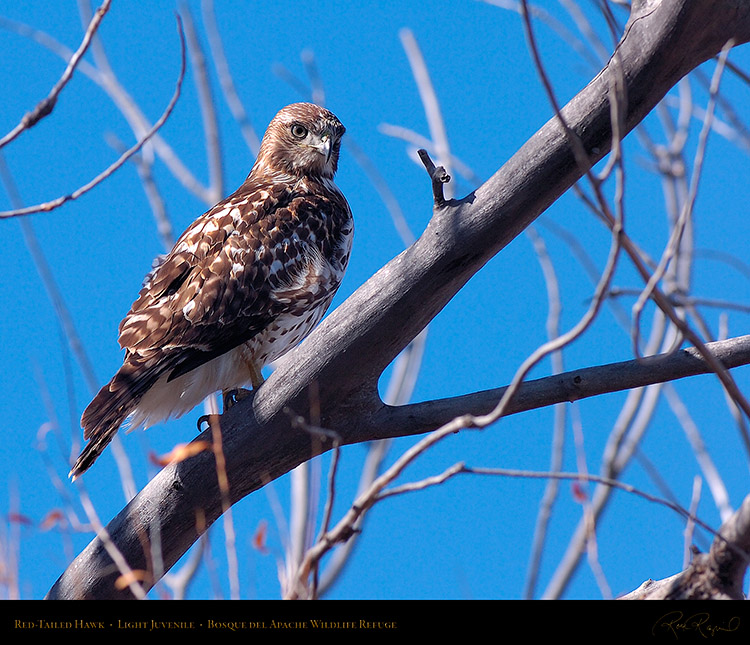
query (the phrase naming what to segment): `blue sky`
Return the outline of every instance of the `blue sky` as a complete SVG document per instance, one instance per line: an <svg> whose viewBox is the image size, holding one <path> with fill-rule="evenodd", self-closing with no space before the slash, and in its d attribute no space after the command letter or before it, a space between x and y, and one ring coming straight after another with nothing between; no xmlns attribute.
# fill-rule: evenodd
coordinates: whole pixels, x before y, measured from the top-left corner
<svg viewBox="0 0 750 645"><path fill-rule="evenodd" d="M279 72L280 67L306 82L303 52L313 52L325 89L325 103L347 126L347 137L370 157L396 198L414 235L421 233L431 214L430 184L403 142L383 132L383 124L398 125L429 137L428 125L399 32L409 28L419 43L439 101L453 154L483 178L490 176L552 115L531 59L519 15L487 2L266 2L216 1L216 17L238 92L259 135L279 108L304 97ZM43 518L69 505L84 519L75 488L65 480L71 441L80 437L77 421L91 394L36 268L20 220L1 221L4 316L0 320L4 367L0 373L3 450L0 454L0 510L5 519L1 540L17 564L21 598L41 598L92 535L45 528ZM430 489L385 500L372 511L348 565L328 598L522 598L537 516L546 481L467 475ZM127 165L93 191L55 211L27 218L101 385L121 364L116 331L155 255L164 251L134 166ZM426 400L506 385L527 355L546 339L547 297L542 271L529 238L522 234L479 273L430 325L422 369L412 400ZM53 113L2 151L24 203L44 202L83 185L116 158L111 136L130 146L135 139L126 121L99 86L79 70L64 91ZM696 210L696 252L693 295L748 304L750 298L748 275L715 257L717 251L747 262L747 149L717 133L711 137ZM171 98L180 64L173 2L115 2L99 30L111 65L120 82L153 123ZM684 520L664 507L617 490L597 527L598 560L612 594L622 593L682 569ZM400 482L431 477L460 460L468 465L541 471L549 469L553 422L552 408L511 417L481 432L466 432L442 441L409 468ZM570 246L555 231L562 227L576 238L601 271L609 249L609 234L570 192L549 209L537 225L555 267L562 295L562 331L571 328L585 311L594 286ZM357 226L352 261L334 307L404 247L379 194L349 148L344 147L337 182L349 199ZM278 598L277 555L282 549L273 507L289 507L288 477L234 506L242 598ZM748 460L719 385L711 377L697 377L675 385L724 480L733 507L748 493ZM680 504L687 507L700 469L682 427L665 399L661 399L640 448L641 457L626 469L623 480L658 496L665 495L643 465L649 460ZM63 72L62 59L9 28L0 28L2 52L0 126L3 135L45 95ZM658 258L669 234L660 177L649 171L647 153L632 134L626 141L627 230L646 250ZM627 396L620 392L568 407L563 469L577 469L574 430L579 423L588 471L598 473L604 446ZM179 104L160 133L200 182L209 181L202 126L193 73L189 70ZM83 36L77 2L0 1L0 16L39 29L74 50ZM606 306L594 325L564 352L566 369L631 358L630 337ZM138 489L155 473L147 454L161 454L194 436L199 409L186 418L120 437L131 459ZM543 59L561 102L569 100L597 71L545 24L536 23ZM535 595L542 595L584 511L568 482L560 482ZM254 161L210 71L219 114L226 194L242 182ZM125 499L112 454L105 454L83 482L104 522L121 508ZM206 208L158 161L154 173L177 235ZM211 560L190 589L191 598L228 597L229 593L220 521L211 531ZM354 495L366 448L353 445L342 451L334 518L338 519ZM600 598L602 589L585 558L563 594L567 598ZM741 311L708 307L703 312L714 335L726 313L731 336L745 333L749 317ZM728 73L721 88L742 117L749 89ZM717 527L719 514L704 481L698 511L702 519ZM253 535L264 521L269 524L268 554L252 548ZM560 3L538 3L575 33L576 27ZM625 263L614 282L625 289L643 286ZM395 440L387 464L418 439ZM687 148L691 161L701 123L695 119ZM695 107L706 107L706 91L693 82ZM748 67L746 46L730 54L736 65ZM646 120L650 135L663 142L657 118ZM204 45L200 3L190 3ZM474 186L456 176L456 194L463 195ZM532 374L544 376L552 369L546 360ZM7 195L0 191L0 210L12 207ZM746 392L748 371L735 372ZM624 296L619 302L628 313L634 299ZM326 475L329 457L321 458L320 469ZM609 45L600 20L593 21Z"/></svg>

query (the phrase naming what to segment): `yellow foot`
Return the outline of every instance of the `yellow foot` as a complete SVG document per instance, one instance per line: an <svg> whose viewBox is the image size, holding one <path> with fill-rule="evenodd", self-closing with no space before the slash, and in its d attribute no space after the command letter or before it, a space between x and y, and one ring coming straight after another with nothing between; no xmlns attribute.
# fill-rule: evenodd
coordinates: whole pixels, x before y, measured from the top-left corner
<svg viewBox="0 0 750 645"><path fill-rule="evenodd" d="M249 362L248 366L251 376L251 381L252 389L256 390L264 383L264 379L260 371L254 363Z"/></svg>

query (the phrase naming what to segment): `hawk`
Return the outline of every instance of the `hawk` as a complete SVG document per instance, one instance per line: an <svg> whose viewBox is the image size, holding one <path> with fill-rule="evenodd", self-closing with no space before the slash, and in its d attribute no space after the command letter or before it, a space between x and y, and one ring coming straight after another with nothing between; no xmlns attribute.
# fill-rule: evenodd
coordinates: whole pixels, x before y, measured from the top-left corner
<svg viewBox="0 0 750 645"><path fill-rule="evenodd" d="M262 383L261 369L297 345L322 318L342 280L351 253L353 222L350 207L334 181L344 127L332 112L313 104L299 102L281 109L271 121L262 140L257 159L244 183L235 192L194 221L146 277L140 293L119 327L119 343L125 354L122 366L85 409L80 422L87 442L70 473L72 480L88 470L127 419L130 428L147 427L188 412L214 392L222 391L226 408L233 400L230 393L249 384L256 390Z"/></svg>

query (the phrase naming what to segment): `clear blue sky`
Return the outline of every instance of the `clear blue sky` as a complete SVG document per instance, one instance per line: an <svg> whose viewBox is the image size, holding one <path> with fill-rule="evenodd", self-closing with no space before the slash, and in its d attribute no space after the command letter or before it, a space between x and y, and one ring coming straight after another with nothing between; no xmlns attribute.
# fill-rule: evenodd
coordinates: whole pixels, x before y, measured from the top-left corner
<svg viewBox="0 0 750 645"><path fill-rule="evenodd" d="M488 177L551 116L516 13L476 0L452 2L268 2L216 1L216 15L238 92L259 135L279 107L305 98L278 73L278 65L306 81L302 52L313 51L325 88L325 103L347 126L348 135L378 168L417 236L431 215L430 184L402 141L382 133L382 124L398 125L429 137L428 124L398 32L408 27L419 43L437 93L453 153L480 177ZM32 258L19 220L2 221L0 269L3 288L1 402L0 504L4 557L17 560L21 597L41 599L71 559L91 540L91 534L44 529L44 517L71 504L83 520L75 488L65 478L72 437L80 439L78 420L90 393ZM547 481L464 475L431 489L386 500L372 511L349 564L329 598L520 598L523 594L537 515ZM57 210L28 218L101 385L122 361L115 333L155 255L163 251L149 204L131 164L87 195ZM413 400L425 400L506 385L525 357L546 339L547 295L541 268L528 237L523 234L485 267L430 325L424 362ZM116 158L110 135L130 145L134 139L126 121L99 86L79 70L64 91L53 114L2 151L25 204L44 202L81 186ZM150 120L156 121L171 97L180 61L173 3L115 0L100 31L113 71ZM633 590L648 578L664 578L682 569L684 520L666 508L618 490L597 527L598 563L613 595ZM400 483L438 474L459 460L471 466L541 470L549 469L554 412L550 408L505 420L482 432L467 432L443 441L412 465ZM711 139L696 214L696 248L747 259L748 150L716 134ZM344 149L337 179L355 214L356 238L350 267L334 307L404 248L384 203L348 147ZM574 252L544 221L563 227L578 239L600 270L606 261L609 233L570 193L548 211L539 225L561 285L563 331L575 324L588 305L594 287ZM233 507L242 598L278 598L277 557L281 547L273 505L289 506L287 477ZM712 377L699 377L675 386L726 483L730 504L736 508L748 492L748 460L720 388ZM2 27L0 136L12 128L50 89L65 68L60 58L24 36ZM666 241L667 225L661 185L635 135L627 144L627 230L656 258ZM662 399L640 449L681 505L688 506L699 467L679 422ZM623 392L570 406L566 432L564 470L577 469L573 424L580 423L588 471L598 473L605 444L627 395ZM194 77L189 71L181 100L161 134L193 174L204 184L209 179ZM75 50L83 36L76 2L0 1L0 16L33 26ZM631 358L630 339L607 307L589 331L564 352L566 369ZM570 99L597 71L550 28L536 22L545 63L561 102ZM147 454L162 453L194 436L199 411L144 433L121 434L140 489L154 473ZM583 514L569 482L560 483L535 596L542 594ZM750 304L748 275L704 252L695 256L694 295ZM219 110L226 193L242 182L253 161L210 70ZM84 479L100 519L107 521L123 506L124 496L112 455L106 453ZM159 161L154 172L177 235L206 208ZM221 521L211 531L211 562L190 589L191 598L229 596ZM334 518L338 519L353 496L366 448L352 445L342 452ZM566 591L565 598L600 598L603 592L585 558ZM745 333L749 318L741 311L711 308L703 313L716 335L721 312L728 314L730 336ZM638 460L626 469L623 480L658 496L665 495ZM724 89L743 118L749 89L727 73ZM704 480L698 512L705 521L717 527L718 515ZM251 539L263 521L269 524L267 555L253 548ZM574 23L557 2L539 3L576 34ZM614 282L625 289L642 287L625 265ZM394 441L389 464L417 439ZM739 48L730 59L747 69L747 48ZM200 3L190 3L205 46ZM696 108L706 106L706 92L693 84ZM466 194L473 186L457 176L456 194ZM656 119L649 120L650 134L663 141ZM688 148L694 151L700 123L695 121ZM738 370L738 382L748 390L748 371ZM0 190L0 210L11 208L9 198ZM547 360L533 374L549 374ZM620 300L627 314L634 299ZM319 462L325 476L329 459Z"/></svg>

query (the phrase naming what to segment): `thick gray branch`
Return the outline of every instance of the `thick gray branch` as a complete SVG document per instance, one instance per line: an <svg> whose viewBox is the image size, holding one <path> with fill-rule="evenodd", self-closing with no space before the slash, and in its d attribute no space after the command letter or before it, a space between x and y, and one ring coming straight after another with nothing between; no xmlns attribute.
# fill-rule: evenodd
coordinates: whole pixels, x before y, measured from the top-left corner
<svg viewBox="0 0 750 645"><path fill-rule="evenodd" d="M324 426L339 433L343 444L432 429L461 406L438 401L420 408L385 409L377 394L377 379L385 368L484 264L510 242L583 175L557 117L548 122L485 184L461 201L451 200L438 207L424 233L414 244L380 270L324 321L299 348L286 356L256 395L240 402L220 419L232 503L331 446L323 437L308 434L291 420L309 410L308 389L314 381ZM731 37L739 44L750 40L750 5L730 0L643 0L633 2L633 11L617 51L626 84L624 125L628 132L640 122L682 76L717 53ZM213 453L206 452L162 470L107 527L108 534L134 570L169 569L223 510ZM609 92L615 78L608 65L562 110L566 123L580 139L593 164L609 152L611 140ZM49 593L49 598L132 598L129 590L116 591L113 582L119 575L98 538L70 566ZM163 563L155 568L149 560L148 540L155 522L159 522ZM419 410L416 421L408 421L409 410ZM400 419L385 430L389 414ZM492 401L497 393L472 395Z"/></svg>
<svg viewBox="0 0 750 645"><path fill-rule="evenodd" d="M695 348L687 348L676 352L576 370L525 382L511 401L505 416L552 405L679 379L713 372ZM460 396L396 407L384 406L371 420L363 435L369 438L386 438L428 432L463 414L482 415L492 411L507 389L499 388ZM709 343L707 347L727 369L750 364L750 335Z"/></svg>

